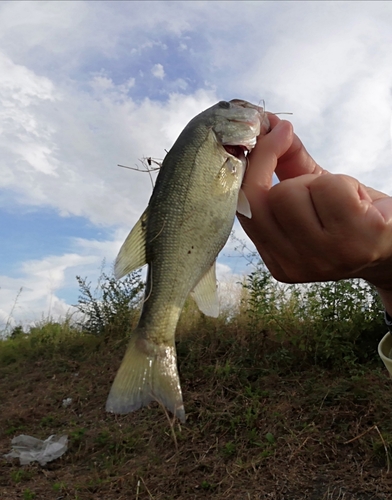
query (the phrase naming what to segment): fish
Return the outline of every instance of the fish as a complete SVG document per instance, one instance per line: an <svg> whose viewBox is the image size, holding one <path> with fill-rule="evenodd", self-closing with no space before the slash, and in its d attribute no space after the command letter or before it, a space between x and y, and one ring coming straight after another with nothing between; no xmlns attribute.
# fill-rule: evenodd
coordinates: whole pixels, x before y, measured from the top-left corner
<svg viewBox="0 0 392 500"><path fill-rule="evenodd" d="M219 315L216 273L216 258L228 239L237 211L251 219L251 209L241 186L247 163L247 153L253 149L260 134L265 135L270 129L268 117L263 108L240 99L221 101L197 115L187 124L163 160L148 206L124 242L115 261L114 274L117 279L147 264L148 268L142 309L137 326L131 333L128 347L111 387L106 404L106 411L118 414L130 413L157 400L183 423L186 419L176 357L175 330L186 299L190 294L203 314L214 317Z"/></svg>

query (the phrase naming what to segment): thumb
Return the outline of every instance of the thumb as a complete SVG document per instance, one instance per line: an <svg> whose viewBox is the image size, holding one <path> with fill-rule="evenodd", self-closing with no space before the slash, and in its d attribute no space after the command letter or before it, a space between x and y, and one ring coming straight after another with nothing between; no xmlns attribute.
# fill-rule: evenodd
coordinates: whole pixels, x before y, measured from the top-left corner
<svg viewBox="0 0 392 500"><path fill-rule="evenodd" d="M268 191L272 185L272 178L276 168L278 159L290 148L294 137L293 128L290 122L280 119L273 129L267 134L258 138L255 148L249 156L249 164L243 181L242 188L251 206L255 203L260 196L260 190Z"/></svg>
<svg viewBox="0 0 392 500"><path fill-rule="evenodd" d="M374 201L373 204L377 209L380 213L383 218L385 223L389 225L392 225L392 198L388 196L385 196Z"/></svg>

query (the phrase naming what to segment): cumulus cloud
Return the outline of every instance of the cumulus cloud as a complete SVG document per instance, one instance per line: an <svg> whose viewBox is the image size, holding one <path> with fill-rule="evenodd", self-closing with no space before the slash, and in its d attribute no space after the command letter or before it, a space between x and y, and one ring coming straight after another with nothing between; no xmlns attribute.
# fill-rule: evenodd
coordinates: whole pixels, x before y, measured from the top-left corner
<svg viewBox="0 0 392 500"><path fill-rule="evenodd" d="M0 148L2 155L0 162L2 174L0 178L0 186L7 187L12 184L17 185L26 173L26 169L30 170L29 180L36 174L55 175L57 162L51 162L50 157L56 147L51 139L52 131L51 127L41 119L34 106L44 105L48 102L54 103L57 99L52 82L48 79L37 75L25 67L14 63L4 54L0 52ZM14 158L14 161L10 161L10 156ZM15 169L15 160L18 164Z"/></svg>
<svg viewBox="0 0 392 500"><path fill-rule="evenodd" d="M163 65L158 63L159 64L156 64L152 67L151 72L153 75L155 77L159 79L163 79L165 75L165 71L164 70Z"/></svg>
<svg viewBox="0 0 392 500"><path fill-rule="evenodd" d="M386 20L392 20L392 9L388 4L362 3L340 4L338 9L332 3L316 4L286 4L286 8L274 9L269 20L269 30L282 24L285 29L269 39L269 43L263 48L261 39L264 35L255 33L254 44L261 48L259 57L248 65L246 80L239 76L229 84L233 88L242 88L251 95L266 98L267 109L274 111L288 111L294 114L287 118L294 123L295 129L309 150L321 165L333 172L343 172L357 177L364 182L391 193L392 176L389 126L391 118L392 45L392 35ZM245 55L246 63L249 56Z"/></svg>
<svg viewBox="0 0 392 500"><path fill-rule="evenodd" d="M104 226L113 232L107 241L74 239L74 252L62 252L19 264L19 278L2 277L0 294L3 322L11 310L19 288L24 287L18 302L21 319L37 311L64 311L67 305L61 294L79 272L84 275L96 273L103 258L113 259L126 235L145 208L152 191L148 175L118 168L117 163L134 167L142 157L162 158L190 118L220 99L243 98L256 102L265 99L268 110L294 112L289 118L310 152L323 167L359 177L365 183L390 192L392 183L391 154L392 124L391 118L392 44L392 9L388 3L366 2L320 3L298 2L154 2L154 10L148 3L106 2L3 2L0 6L0 185L3 191L2 207L52 208L63 217L70 215L83 217L98 228ZM222 281L242 275L244 265L224 260L224 255L217 272ZM251 242L236 224L236 233L252 247ZM248 19L238 37L239 17ZM235 243L229 240L225 253L232 253Z"/></svg>
<svg viewBox="0 0 392 500"><path fill-rule="evenodd" d="M22 264L21 274L20 278L10 278L6 276L0 276L2 286L0 290L0 325L4 328L7 323L11 327L21 323L25 324L42 319L42 317L51 318L65 317L73 308L57 295L58 290L67 285L71 279L70 273L90 266L97 263L96 257L87 256L83 257L75 254L67 254L60 256L47 256L40 260L27 261Z"/></svg>
<svg viewBox="0 0 392 500"><path fill-rule="evenodd" d="M58 319L77 312L74 306L77 302L77 284L75 276L79 275L83 278L87 278L89 282L97 283L102 270L110 275L115 257L126 235L126 230L118 229L113 234L111 239L102 241L79 238L74 238L72 244L74 251L58 255L46 255L41 259L27 260L19 264L20 270L18 277L0 276L0 332L7 326L11 328L17 324L28 325L45 318ZM67 294L67 301L63 296Z"/></svg>
<svg viewBox="0 0 392 500"><path fill-rule="evenodd" d="M243 285L245 278L244 274L234 273L230 266L218 262L216 267L218 284L218 294L221 313L233 315L238 311L241 306L241 301L244 296L244 290Z"/></svg>
<svg viewBox="0 0 392 500"><path fill-rule="evenodd" d="M145 99L138 104L127 93L132 83L116 85L105 75L94 75L90 83L94 93L90 94L67 88L58 89L56 85L45 78L41 78L30 71L29 78L43 84L41 93L34 93L24 86L24 80L15 77L13 89L8 92L0 78L0 90L4 112L8 115L8 133L0 138L2 176L0 181L4 187L16 192L18 201L23 204L51 206L64 215L76 215L86 217L95 224L117 225L134 223L146 205L151 191L150 181L147 175L117 168L118 163L133 167L145 156L162 158L180 131L191 117L215 100L208 92L200 91L192 95L172 94L167 102L161 103ZM27 102L18 98L19 94L30 96ZM49 99L51 103L43 102Z"/></svg>

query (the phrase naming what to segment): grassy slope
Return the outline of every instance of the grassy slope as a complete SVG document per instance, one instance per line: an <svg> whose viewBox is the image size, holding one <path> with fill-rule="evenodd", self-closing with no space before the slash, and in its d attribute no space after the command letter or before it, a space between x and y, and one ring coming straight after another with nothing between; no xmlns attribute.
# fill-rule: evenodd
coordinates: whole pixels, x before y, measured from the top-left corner
<svg viewBox="0 0 392 500"><path fill-rule="evenodd" d="M127 416L114 416L103 411L106 398L127 341L119 332L113 331L100 338L72 333L67 328L49 324L41 331L0 344L0 456L10 451L10 440L16 435L27 434L44 439L53 434L69 434L69 448L65 455L44 468L38 465L20 466L16 459L10 462L0 458L0 496L1 500L16 499L194 499L211 498L222 499L349 500L392 499L392 472L388 474L386 447L390 455L392 448L392 386L380 362L357 366L328 368L314 363L291 344L282 345L270 334L245 327L240 316L228 324L201 318L180 329L178 348L179 364L187 416L186 425L169 422L163 410L156 404ZM63 408L62 400L70 396L73 400L69 407Z"/></svg>

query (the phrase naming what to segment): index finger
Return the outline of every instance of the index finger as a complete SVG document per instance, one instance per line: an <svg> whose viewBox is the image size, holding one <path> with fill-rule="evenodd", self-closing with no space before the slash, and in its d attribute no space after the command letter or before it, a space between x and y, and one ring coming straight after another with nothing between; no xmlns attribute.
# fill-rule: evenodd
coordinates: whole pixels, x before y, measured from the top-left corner
<svg viewBox="0 0 392 500"><path fill-rule="evenodd" d="M293 133L293 138L292 143L288 150L280 157L276 169L276 173L280 181L308 174L321 174L327 172L320 167L310 155L297 135Z"/></svg>
<svg viewBox="0 0 392 500"><path fill-rule="evenodd" d="M290 124L285 120L281 120L275 115L271 113L267 113L271 128L270 133L263 137L259 138L253 151L249 156L251 170L253 164L260 166L263 162L267 151L273 151L278 161L275 172L281 181L287 179L309 174L319 174L325 172L313 159L309 154L299 138L293 131L291 123L291 130L287 127L277 140L273 141L268 141L269 137L276 127L280 127L282 123ZM286 140L291 142L289 147L282 147L282 144L287 144ZM268 175L271 175L268 169ZM265 173L265 167L263 169Z"/></svg>
<svg viewBox="0 0 392 500"><path fill-rule="evenodd" d="M248 196L249 191L259 190L261 188L268 190L272 184L272 177L275 171L278 159L281 156L288 150L291 144L293 133L291 123L278 119L278 121L270 120L271 127L271 131L263 136L259 136L255 147L249 156L249 164L247 168L242 186L246 195Z"/></svg>

